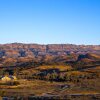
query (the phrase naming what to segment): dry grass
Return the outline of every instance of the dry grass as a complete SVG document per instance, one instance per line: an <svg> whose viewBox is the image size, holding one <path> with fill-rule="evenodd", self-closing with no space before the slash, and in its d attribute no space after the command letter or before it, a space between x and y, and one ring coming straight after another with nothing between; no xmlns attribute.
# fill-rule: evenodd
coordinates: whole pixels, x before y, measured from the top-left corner
<svg viewBox="0 0 100 100"><path fill-rule="evenodd" d="M39 70L43 70L54 69L59 69L60 71L64 71L71 70L73 68L71 66L59 65L53 65L49 66L40 66L37 68L35 69Z"/></svg>
<svg viewBox="0 0 100 100"><path fill-rule="evenodd" d="M76 71L72 71L68 72L69 74L78 75L84 75L85 73L85 75L89 73L86 72Z"/></svg>
<svg viewBox="0 0 100 100"><path fill-rule="evenodd" d="M100 72L100 66L97 66L97 67L86 69L84 70L87 71L96 72Z"/></svg>
<svg viewBox="0 0 100 100"><path fill-rule="evenodd" d="M21 85L13 86L0 86L0 90L2 90L2 89L6 91L7 92L11 93L15 93L16 91L16 95L18 93L30 95L30 94L41 95L44 93L51 92L52 92L58 87L55 87L61 83L59 83L53 82L53 83L45 81L40 80L42 81L38 80L31 81L23 80L19 80L20 84Z"/></svg>
<svg viewBox="0 0 100 100"><path fill-rule="evenodd" d="M93 90L89 90L88 87L83 89L84 88L82 88L78 85L73 84L75 83L61 82L50 82L39 80L28 81L26 80L19 80L20 84L21 85L13 86L0 86L0 90L5 90L6 92L6 93L10 94L14 93L14 95L32 95L30 94L39 95L43 95L45 93L51 93L60 95L75 94L95 94L100 93L94 89ZM61 88L59 91L59 85L63 84L61 85L66 84L68 84L72 87L70 88L66 88L65 90L61 90Z"/></svg>
<svg viewBox="0 0 100 100"><path fill-rule="evenodd" d="M40 66L36 68L26 69L28 70L22 70L21 72L22 74L31 75L37 73L41 72L40 71L52 69L58 69L60 71L67 71L72 69L72 67L71 66L59 65L51 65L47 66L48 65L44 66Z"/></svg>
<svg viewBox="0 0 100 100"><path fill-rule="evenodd" d="M42 95L46 93L51 93L60 95L75 94L81 94L85 95L90 94L95 94L100 93L99 89L100 85L100 80L99 78L97 79L93 79L87 80L89 79L84 80L80 80L82 81L80 85L80 83L68 82L70 83L66 82L52 82L40 80L30 80L32 81L24 80L18 80L18 81L20 84L16 86L10 86L4 85L0 85L0 91L4 91L9 95L13 95L11 94L18 95L26 95L24 96L33 94L36 95ZM59 69L61 71L65 71L70 70L73 68L70 66L65 66L61 65L63 66L57 65L59 66L55 65L57 66L40 66L36 68L33 68L26 70L21 71L24 73L31 74L36 73L42 70L55 69ZM68 71L67 74L79 76L77 75L86 75L91 73L88 71L94 72L98 72L96 71L100 72L100 67L96 67L94 68L88 69L81 71ZM59 85L61 85L62 84L68 84L72 87L68 88L64 89L66 90L59 90ZM87 87L84 87L85 86Z"/></svg>

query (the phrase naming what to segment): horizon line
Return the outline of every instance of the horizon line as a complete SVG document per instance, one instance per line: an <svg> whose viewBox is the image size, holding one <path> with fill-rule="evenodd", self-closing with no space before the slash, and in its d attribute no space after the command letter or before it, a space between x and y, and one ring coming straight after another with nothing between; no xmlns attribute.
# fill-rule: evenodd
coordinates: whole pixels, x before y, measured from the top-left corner
<svg viewBox="0 0 100 100"><path fill-rule="evenodd" d="M7 43L0 43L0 45L15 44L26 44L26 45L30 44L43 45L84 45L89 46L94 45L97 46L95 45L99 46L100 44L80 44L68 43L35 43L29 42L31 43L27 42L9 42Z"/></svg>

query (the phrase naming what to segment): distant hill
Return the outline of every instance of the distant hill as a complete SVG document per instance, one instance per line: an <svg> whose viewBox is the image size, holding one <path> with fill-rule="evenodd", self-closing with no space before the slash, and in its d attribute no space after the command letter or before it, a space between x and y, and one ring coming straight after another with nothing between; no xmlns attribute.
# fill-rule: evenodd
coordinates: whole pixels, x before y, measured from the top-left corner
<svg viewBox="0 0 100 100"><path fill-rule="evenodd" d="M78 59L86 58L91 59L89 58L98 59L99 61L100 57L100 45L82 45L66 44L51 44L47 45L31 44L14 43L10 44L0 44L0 66L5 65L9 65L9 63L13 65L16 63L21 62L26 62L30 60L36 61L38 62L42 61L43 62L63 62L61 63L68 61L76 61ZM84 56L79 56L82 55ZM92 55L89 55L90 54Z"/></svg>

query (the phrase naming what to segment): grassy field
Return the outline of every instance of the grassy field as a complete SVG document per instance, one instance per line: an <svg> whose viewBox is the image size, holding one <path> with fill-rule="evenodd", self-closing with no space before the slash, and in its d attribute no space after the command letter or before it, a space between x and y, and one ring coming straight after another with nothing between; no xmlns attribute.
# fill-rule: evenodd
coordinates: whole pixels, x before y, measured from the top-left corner
<svg viewBox="0 0 100 100"><path fill-rule="evenodd" d="M89 86L88 87L84 87L84 85L86 85L84 82L83 86L78 85L80 84L76 84L69 82L50 82L39 80L28 81L26 80L18 80L20 84L21 85L13 86L9 86L5 85L7 86L4 85L0 86L0 91L3 91L5 96L6 95L8 95L6 94L11 95L13 92L15 96L20 95L33 95L31 94L36 95L43 95L45 93L50 93L56 95L60 95L75 94L93 94L98 93L96 94L100 93L100 90L98 88L91 86L96 83L92 83L95 81L93 79L91 83L91 80L89 85L88 83ZM99 83L95 86L99 87L100 82L97 82ZM64 86L68 86L70 87L65 87L65 89ZM85 82L87 81L82 81ZM63 87L61 87L62 85Z"/></svg>
<svg viewBox="0 0 100 100"><path fill-rule="evenodd" d="M98 74L100 77L100 66L95 67L81 70L72 70L72 67L70 66L60 66L62 65L54 66L56 65L52 66L48 65L50 66L40 66L36 68L31 68L26 70L26 69L21 71L20 73L26 76L30 76L35 73L39 73L45 70L56 69L58 69L61 75L62 73L67 74L69 76L71 75L72 80L70 81L63 81L59 82L55 81L51 81L38 79L21 79L21 78L16 81L20 84L16 85L12 85L2 84L2 81L0 81L0 96L5 96L9 97L13 96L17 97L20 96L24 97L33 96L39 96L56 95L61 97L73 95L86 95L84 96L91 95L99 95L100 97L100 78L98 77L90 76L93 75ZM76 78L80 80L78 81L73 81L73 77L75 80ZM91 99L79 99L77 100L89 100ZM79 78L80 76L82 77L86 77L83 79ZM71 100L75 100L75 98L73 99L68 99ZM95 99L98 100L100 99Z"/></svg>

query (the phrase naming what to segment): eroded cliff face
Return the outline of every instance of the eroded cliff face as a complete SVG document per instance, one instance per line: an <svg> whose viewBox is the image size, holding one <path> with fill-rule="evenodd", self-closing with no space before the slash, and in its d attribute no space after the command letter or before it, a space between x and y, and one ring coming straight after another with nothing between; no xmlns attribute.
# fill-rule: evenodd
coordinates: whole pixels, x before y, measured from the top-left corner
<svg viewBox="0 0 100 100"><path fill-rule="evenodd" d="M58 56L73 54L79 54L94 53L100 53L100 45L96 46L98 45L86 45L88 46L83 45L79 45L63 44L54 44L46 45L30 44L24 44L18 43L14 43L12 44L8 44L0 45L0 55L1 59L3 57L15 57L13 58L22 57L32 57L36 56L51 55L60 55Z"/></svg>
<svg viewBox="0 0 100 100"><path fill-rule="evenodd" d="M57 62L62 61L62 62L67 61L73 61L77 60L79 55L84 55L88 53L100 54L100 45L80 45L64 44L53 44L45 45L33 44L29 44L15 43L11 43L13 44L8 44L0 45L0 61L1 63L5 63L6 61L6 64L10 62L14 63L20 61L18 62L22 61L22 62L30 60L30 59L38 61L43 61L47 62L56 60L55 61Z"/></svg>

